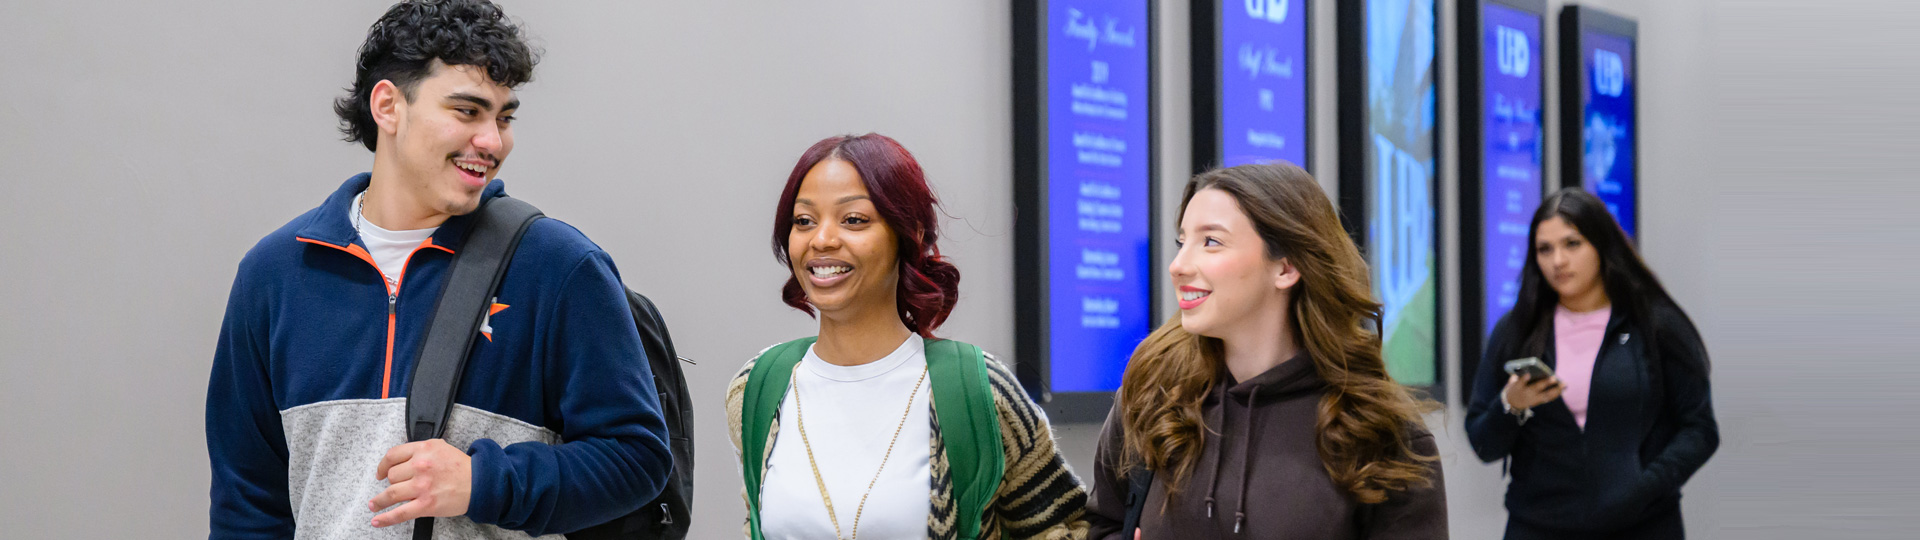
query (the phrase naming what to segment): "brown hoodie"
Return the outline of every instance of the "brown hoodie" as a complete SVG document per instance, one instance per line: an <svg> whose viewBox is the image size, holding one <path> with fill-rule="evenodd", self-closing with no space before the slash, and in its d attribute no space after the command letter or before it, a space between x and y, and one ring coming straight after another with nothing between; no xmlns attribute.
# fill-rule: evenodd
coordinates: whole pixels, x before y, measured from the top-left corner
<svg viewBox="0 0 1920 540"><path fill-rule="evenodd" d="M1444 539L1448 537L1444 488L1438 462L1433 463L1432 485L1391 494L1383 504L1359 504L1332 482L1319 458L1315 434L1319 402L1327 387L1303 353L1245 382L1234 382L1228 374L1202 404L1208 437L1189 480L1169 503L1163 475L1157 475L1145 501L1140 527L1143 539L1228 538L1273 539ZM1117 413L1109 413L1096 459L1093 488L1088 509L1092 540L1133 540L1133 531L1121 531L1129 481L1118 469L1124 440ZM1437 449L1432 434L1416 426L1412 446L1422 455L1436 455Z"/></svg>

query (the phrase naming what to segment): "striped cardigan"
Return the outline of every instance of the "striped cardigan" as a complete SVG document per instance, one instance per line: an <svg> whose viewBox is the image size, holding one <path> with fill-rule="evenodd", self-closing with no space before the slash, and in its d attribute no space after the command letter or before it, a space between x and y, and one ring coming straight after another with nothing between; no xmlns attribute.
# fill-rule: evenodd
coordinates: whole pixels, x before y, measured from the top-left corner
<svg viewBox="0 0 1920 540"><path fill-rule="evenodd" d="M1088 524L1082 515L1088 498L1083 485L1058 452L1050 425L1008 370L989 353L988 370L999 418L1004 451L1005 475L983 518L980 539L1007 539L1080 540L1087 537ZM931 494L927 538L934 540L945 540L957 538L956 507L949 466L936 415L930 415L932 425L930 443ZM743 401L747 379L755 362L749 361L734 377L728 387L726 407L732 443L740 464ZM760 449L768 464L779 432L777 413L764 449Z"/></svg>

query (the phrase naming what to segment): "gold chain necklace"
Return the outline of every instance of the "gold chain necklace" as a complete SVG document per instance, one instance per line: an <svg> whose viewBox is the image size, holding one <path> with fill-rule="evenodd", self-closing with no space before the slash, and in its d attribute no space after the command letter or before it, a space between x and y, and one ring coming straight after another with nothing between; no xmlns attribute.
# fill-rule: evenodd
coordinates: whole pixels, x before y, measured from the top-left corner
<svg viewBox="0 0 1920 540"><path fill-rule="evenodd" d="M916 403L918 391L925 381L927 370L923 364L923 369L909 398L907 407L900 420L879 466L862 496L851 527L852 535L844 538L848 540L857 540L858 526L866 501L890 457L906 421ZM841 531L831 498L818 467L806 433L803 403L800 398L800 386L795 378L794 391L798 426L815 480L836 533L836 540L842 539ZM794 368L796 374L801 364L797 363Z"/></svg>

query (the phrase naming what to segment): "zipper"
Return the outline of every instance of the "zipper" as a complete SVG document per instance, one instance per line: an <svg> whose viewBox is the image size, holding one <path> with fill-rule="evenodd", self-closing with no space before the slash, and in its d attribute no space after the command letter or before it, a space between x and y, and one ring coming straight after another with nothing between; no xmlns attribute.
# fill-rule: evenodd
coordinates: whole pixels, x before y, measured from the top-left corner
<svg viewBox="0 0 1920 540"><path fill-rule="evenodd" d="M381 399L389 398L391 383L393 351L397 324L397 303L398 283L397 281L389 288L388 301L386 340L381 395ZM381 273L383 285L386 285L384 273ZM404 275L404 263L401 274Z"/></svg>
<svg viewBox="0 0 1920 540"><path fill-rule="evenodd" d="M390 282L366 249L358 244L349 244L345 247L315 240L299 237L298 241L330 247L344 251L370 264L381 278L382 285L387 289L387 326L380 399L389 399L391 395L394 348L397 324L397 298L407 268L410 264L412 256L424 249L431 248L454 254L453 250L433 244L431 236L410 252L402 264L400 275Z"/></svg>

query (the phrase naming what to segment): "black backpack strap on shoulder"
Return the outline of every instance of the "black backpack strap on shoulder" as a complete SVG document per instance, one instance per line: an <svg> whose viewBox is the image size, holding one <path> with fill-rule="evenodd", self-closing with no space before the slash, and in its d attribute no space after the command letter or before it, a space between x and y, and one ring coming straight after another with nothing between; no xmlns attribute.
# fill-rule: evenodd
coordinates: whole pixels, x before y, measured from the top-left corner
<svg viewBox="0 0 1920 540"><path fill-rule="evenodd" d="M1122 536L1127 537L1126 532L1134 531L1138 529L1144 509L1145 502L1154 477L1154 472L1141 465L1136 465L1127 475L1129 481L1126 503L1126 512L1123 523Z"/></svg>
<svg viewBox="0 0 1920 540"><path fill-rule="evenodd" d="M408 441L421 441L443 437L471 349L513 253L528 226L543 215L537 208L523 201L503 196L488 200L476 211L473 226L452 262L415 361L406 404ZM420 518L415 521L415 540L426 540L432 537L432 518Z"/></svg>

